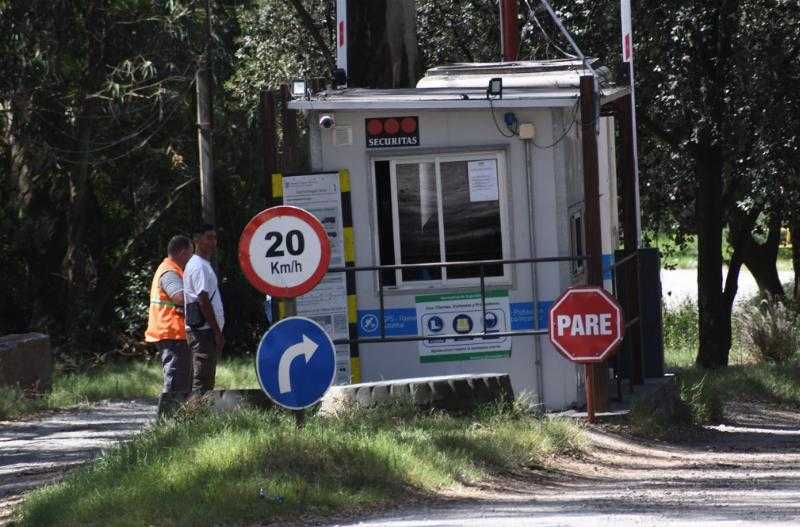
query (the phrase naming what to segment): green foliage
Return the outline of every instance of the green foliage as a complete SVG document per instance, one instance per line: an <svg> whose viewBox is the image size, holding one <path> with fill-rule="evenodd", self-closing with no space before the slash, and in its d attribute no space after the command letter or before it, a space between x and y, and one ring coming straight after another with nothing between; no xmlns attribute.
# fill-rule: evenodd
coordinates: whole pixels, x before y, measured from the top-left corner
<svg viewBox="0 0 800 527"><path fill-rule="evenodd" d="M697 355L698 343L698 316L697 305L692 299L685 299L675 307L664 306L662 314L665 356L665 360L668 367L688 367L694 364Z"/></svg>
<svg viewBox="0 0 800 527"><path fill-rule="evenodd" d="M33 412L44 410L57 410L95 401L155 398L161 393L163 382L162 366L156 356L148 359L131 361L100 366L84 372L67 373L59 370L55 373L52 391L39 397L32 398L15 388L0 388L0 419L17 419ZM233 359L225 359L217 365L216 387L220 389L236 389L259 388L252 357L241 357Z"/></svg>
<svg viewBox="0 0 800 527"><path fill-rule="evenodd" d="M163 524L212 525L279 521L390 503L413 491L431 492L459 481L473 481L495 471L512 469L521 465L540 466L549 455L579 453L584 446L578 426L564 420L523 418L509 419L501 414L478 419L435 413L415 415L402 406L355 411L336 418L312 417L299 430L290 414L247 410L226 414L214 414L198 410L164 423L111 450L93 464L73 473L64 482L33 492L18 512L20 525L102 525L115 526ZM273 499L282 496L282 504Z"/></svg>
<svg viewBox="0 0 800 527"><path fill-rule="evenodd" d="M800 331L798 313L782 301L774 298L765 298L760 301L758 305L745 308L739 316L745 348L749 355L759 362L768 362L782 364L791 359L797 352L800 347Z"/></svg>
<svg viewBox="0 0 800 527"><path fill-rule="evenodd" d="M716 390L709 378L709 374L704 375L698 379L695 374L688 374L679 378L679 385L680 399L689 409L690 424L699 426L711 423L716 423L722 420L724 412L722 395Z"/></svg>

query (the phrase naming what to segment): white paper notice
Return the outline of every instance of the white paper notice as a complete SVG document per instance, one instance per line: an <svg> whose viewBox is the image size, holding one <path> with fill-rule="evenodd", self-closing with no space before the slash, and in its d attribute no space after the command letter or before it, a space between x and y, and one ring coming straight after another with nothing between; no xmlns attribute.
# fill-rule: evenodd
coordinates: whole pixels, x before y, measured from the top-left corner
<svg viewBox="0 0 800 527"><path fill-rule="evenodd" d="M468 173L470 197L470 202L497 201L499 197L496 159L473 161L468 162Z"/></svg>

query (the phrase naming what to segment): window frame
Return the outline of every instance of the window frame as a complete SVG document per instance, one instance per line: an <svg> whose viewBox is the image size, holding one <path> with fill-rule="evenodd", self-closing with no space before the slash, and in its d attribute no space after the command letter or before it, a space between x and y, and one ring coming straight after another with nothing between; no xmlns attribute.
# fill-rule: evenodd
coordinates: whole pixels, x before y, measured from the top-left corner
<svg viewBox="0 0 800 527"><path fill-rule="evenodd" d="M502 260L511 258L511 238L513 234L509 220L510 197L508 189L507 166L506 162L507 152L502 149L467 151L463 150L406 155L392 155L386 154L370 158L370 171L372 175L373 195L373 217L377 222L380 215L376 179L376 162L389 162L389 177L393 239L391 240L395 263L402 263L402 251L400 245L400 225L396 166L404 164L412 164L433 163L436 183L436 210L439 232L439 247L440 261L446 261L446 232L444 227L443 194L441 163L462 161L466 162L493 159L497 162L498 188ZM457 288L474 287L480 283L480 278L447 278L447 268L442 268L441 278L430 280L404 280L402 270L395 270L395 285L384 285L386 289L402 291L435 289L443 287ZM485 281L486 286L511 285L513 281L513 270L509 264L504 264L502 276L486 276ZM376 234L374 245L376 260L381 263L380 250L382 241Z"/></svg>

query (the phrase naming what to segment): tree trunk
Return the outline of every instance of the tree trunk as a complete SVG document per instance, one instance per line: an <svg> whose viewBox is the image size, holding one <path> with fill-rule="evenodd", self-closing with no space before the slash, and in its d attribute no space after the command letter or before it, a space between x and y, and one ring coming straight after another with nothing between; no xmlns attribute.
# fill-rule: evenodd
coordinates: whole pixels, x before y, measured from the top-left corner
<svg viewBox="0 0 800 527"><path fill-rule="evenodd" d="M87 77L80 91L83 96L77 120L78 125L76 150L82 153L69 174L69 199L67 247L63 262L63 273L67 283L68 310L66 316L68 338L73 345L86 346L92 330L88 322L91 316L89 298L97 283L97 273L88 246L94 197L92 183L92 168L90 157L90 146L93 134L93 125L98 103L89 96L100 88L103 69L106 6L103 0L89 3L85 15L86 29Z"/></svg>
<svg viewBox="0 0 800 527"><path fill-rule="evenodd" d="M777 298L785 298L785 293L777 269L777 261L780 243L780 233L782 222L780 215L774 214L770 217L768 239L762 244L757 243L749 232L743 237L742 256L742 261L754 277L761 292Z"/></svg>
<svg viewBox="0 0 800 527"><path fill-rule="evenodd" d="M728 272L725 282L725 286L722 297L723 320L721 340L722 338L722 345L723 361L726 366L729 362L729 358L732 341L732 317L733 305L738 289L738 280L742 263L741 259L737 251L734 249L729 266Z"/></svg>
<svg viewBox="0 0 800 527"><path fill-rule="evenodd" d="M374 88L401 88L414 87L417 79L417 49L415 0L351 0L348 4L349 29L348 34L348 77L350 86Z"/></svg>
<svg viewBox="0 0 800 527"><path fill-rule="evenodd" d="M792 257L794 276L794 280L793 297L796 302L800 302L800 215L794 215L790 226L790 230L792 249Z"/></svg>
<svg viewBox="0 0 800 527"><path fill-rule="evenodd" d="M696 364L707 369L714 369L727 366L727 350L724 337L726 329L730 330L730 317L725 315L722 291L722 238L723 222L721 206L722 170L721 156L718 148L706 141L700 141L695 156L695 170L699 186L696 198L696 216L698 223L698 297L699 319L699 350Z"/></svg>

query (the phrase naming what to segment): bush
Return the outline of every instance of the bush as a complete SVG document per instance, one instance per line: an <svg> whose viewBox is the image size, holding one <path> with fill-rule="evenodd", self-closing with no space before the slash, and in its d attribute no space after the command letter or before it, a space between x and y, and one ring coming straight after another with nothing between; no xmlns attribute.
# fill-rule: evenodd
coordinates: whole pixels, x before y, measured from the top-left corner
<svg viewBox="0 0 800 527"><path fill-rule="evenodd" d="M797 327L798 321L797 313L781 301L770 298L761 301L758 306L746 308L740 315L740 321L743 340L746 349L753 358L760 362L768 362L782 364L788 361L795 353L800 345L800 331Z"/></svg>
<svg viewBox="0 0 800 527"><path fill-rule="evenodd" d="M697 353L699 340L698 319L698 306L692 299L687 298L676 306L669 308L665 305L662 313L665 356L668 367L689 367L694 364Z"/></svg>

